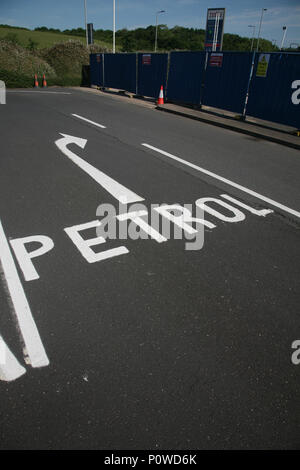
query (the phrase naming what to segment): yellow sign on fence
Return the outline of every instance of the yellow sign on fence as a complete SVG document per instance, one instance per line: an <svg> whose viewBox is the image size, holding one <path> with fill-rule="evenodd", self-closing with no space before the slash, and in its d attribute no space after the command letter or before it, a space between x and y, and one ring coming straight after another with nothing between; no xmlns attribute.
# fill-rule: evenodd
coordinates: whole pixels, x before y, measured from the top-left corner
<svg viewBox="0 0 300 470"><path fill-rule="evenodd" d="M270 58L270 54L266 54L262 53L263 54L260 54L257 67L256 76L259 77L266 77L267 75L268 67Z"/></svg>

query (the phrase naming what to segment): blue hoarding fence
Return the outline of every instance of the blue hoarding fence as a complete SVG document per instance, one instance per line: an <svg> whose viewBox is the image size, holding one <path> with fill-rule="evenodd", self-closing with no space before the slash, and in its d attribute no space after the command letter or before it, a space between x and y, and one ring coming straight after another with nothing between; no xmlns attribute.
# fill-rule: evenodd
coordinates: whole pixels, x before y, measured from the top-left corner
<svg viewBox="0 0 300 470"><path fill-rule="evenodd" d="M103 68L104 54L100 53L96 53L98 54L90 54L90 77L91 85L102 87L103 85Z"/></svg>
<svg viewBox="0 0 300 470"><path fill-rule="evenodd" d="M200 104L201 90L201 86L203 82L205 59L205 52L172 52L170 58L170 64L167 89L167 99L181 103L194 104Z"/></svg>
<svg viewBox="0 0 300 470"><path fill-rule="evenodd" d="M159 91L162 85L166 90L167 81L168 59L168 54L164 53L139 53L137 63L138 73L137 94L144 96L152 97L157 98L159 94Z"/></svg>
<svg viewBox="0 0 300 470"><path fill-rule="evenodd" d="M201 104L242 114L244 107L252 60L252 53L236 52L213 53L208 53L205 75L205 80L202 100Z"/></svg>
<svg viewBox="0 0 300 470"><path fill-rule="evenodd" d="M114 88L131 92L136 93L136 53L130 53L116 54L108 53L104 55L104 87Z"/></svg>
<svg viewBox="0 0 300 470"><path fill-rule="evenodd" d="M255 58L253 75L249 90L249 98L246 110L248 115L265 120L277 122L298 128L300 128L300 54L296 53L258 53Z"/></svg>
<svg viewBox="0 0 300 470"><path fill-rule="evenodd" d="M226 52L220 53L206 52L173 52L169 54L156 53L120 54L90 54L91 85L110 87L130 91L139 95L157 98L161 85L163 85L167 99L174 102L183 103L197 106L204 105L258 118L300 128L300 53L258 53Z"/></svg>

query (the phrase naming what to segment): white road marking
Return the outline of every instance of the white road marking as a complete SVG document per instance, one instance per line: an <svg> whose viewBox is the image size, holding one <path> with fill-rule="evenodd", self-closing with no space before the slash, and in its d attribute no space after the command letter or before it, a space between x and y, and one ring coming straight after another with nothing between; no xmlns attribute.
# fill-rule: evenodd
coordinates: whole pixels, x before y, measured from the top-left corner
<svg viewBox="0 0 300 470"><path fill-rule="evenodd" d="M130 220L138 226L143 231L153 239L154 239L159 243L165 242L168 240L167 239L145 221L141 218L148 215L148 211L146 210L138 210L140 211L135 211L123 214L118 215L117 218L120 221ZM130 231L130 226L129 229Z"/></svg>
<svg viewBox="0 0 300 470"><path fill-rule="evenodd" d="M3 228L1 221L0 222L0 259L10 295L23 339L25 346L25 359L34 367L43 367L49 365L49 360L47 356L34 320L14 262Z"/></svg>
<svg viewBox="0 0 300 470"><path fill-rule="evenodd" d="M86 118L76 114L71 114L72 116L77 117L77 118L87 122L101 128L105 129L107 127L105 126L90 120Z"/></svg>
<svg viewBox="0 0 300 470"><path fill-rule="evenodd" d="M35 268L31 260L33 258L44 255L46 253L51 250L54 246L53 240L47 236L41 235L36 235L32 236L9 240L14 252L17 259L26 281L30 281L38 279L40 277ZM42 245L34 251L28 252L24 245L27 243L31 243L33 242Z"/></svg>
<svg viewBox="0 0 300 470"><path fill-rule="evenodd" d="M153 146L145 143L141 144L141 145L172 159L203 173L224 183L236 188L257 198L267 203L299 218L300 218L300 212L286 206L256 192L241 185L214 173L201 167L169 153Z"/></svg>
<svg viewBox="0 0 300 470"><path fill-rule="evenodd" d="M230 196L226 194L221 194L221 198L222 197L230 201L246 210L255 215L264 217L269 214L273 213L274 211L270 209L262 209L258 210Z"/></svg>
<svg viewBox="0 0 300 470"><path fill-rule="evenodd" d="M96 253L89 247L106 243L106 241L103 237L99 236L95 238L86 240L82 238L79 232L93 228L101 227L101 223L98 219L87 223L65 228L64 230L68 235L78 249L82 255L89 263L93 263L105 260L113 257L118 256L129 253L129 250L123 246L111 249L106 250L101 252Z"/></svg>
<svg viewBox="0 0 300 470"><path fill-rule="evenodd" d="M0 365L0 380L5 381L11 381L15 380L21 376L26 373L26 369L22 366L11 352L1 336L0 337L0 348L1 352Z"/></svg>
<svg viewBox="0 0 300 470"><path fill-rule="evenodd" d="M60 133L63 137L55 142L56 145L62 152L65 155L84 171L116 199L123 204L128 204L143 201L144 199L116 181L75 154L67 148L67 145L72 143L77 145L83 149L88 140Z"/></svg>
<svg viewBox="0 0 300 470"><path fill-rule="evenodd" d="M52 91L28 90L7 90L7 93L27 93L44 94L59 94L70 95L73 93L67 92L60 92Z"/></svg>

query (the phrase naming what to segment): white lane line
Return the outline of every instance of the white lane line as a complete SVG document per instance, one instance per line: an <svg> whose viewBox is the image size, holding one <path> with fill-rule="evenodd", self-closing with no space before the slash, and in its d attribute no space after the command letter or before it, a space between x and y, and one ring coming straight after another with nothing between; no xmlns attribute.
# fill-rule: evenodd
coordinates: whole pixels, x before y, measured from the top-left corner
<svg viewBox="0 0 300 470"><path fill-rule="evenodd" d="M68 157L72 161L92 178L116 199L123 204L131 204L131 203L143 201L144 199L116 181L78 156L66 147L69 144L75 144L83 149L87 143L86 139L80 138L60 133L63 137L55 141L56 146L60 149L62 153Z"/></svg>
<svg viewBox="0 0 300 470"><path fill-rule="evenodd" d="M73 93L67 92L62 92L48 91L30 90L6 90L7 93L27 93L44 94L59 94L70 95Z"/></svg>
<svg viewBox="0 0 300 470"><path fill-rule="evenodd" d="M71 114L72 116L77 117L77 118L87 122L96 126L97 127L105 129L107 127L105 126L90 120L86 118L76 114Z"/></svg>
<svg viewBox="0 0 300 470"><path fill-rule="evenodd" d="M26 362L30 363L32 367L44 367L50 363L45 351L34 320L14 262L2 224L0 219L0 259L10 295L23 339L25 347L25 358Z"/></svg>
<svg viewBox="0 0 300 470"><path fill-rule="evenodd" d="M15 380L21 376L26 373L26 369L22 366L20 364L13 354L12 354L10 350L0 335L0 380L9 382Z"/></svg>
<svg viewBox="0 0 300 470"><path fill-rule="evenodd" d="M300 218L300 212L286 206L258 193L239 184L225 178L185 160L153 146L145 143L143 143L142 146L146 147L167 157L177 161L198 171L203 173L224 183L236 188L257 198L265 202L286 212Z"/></svg>

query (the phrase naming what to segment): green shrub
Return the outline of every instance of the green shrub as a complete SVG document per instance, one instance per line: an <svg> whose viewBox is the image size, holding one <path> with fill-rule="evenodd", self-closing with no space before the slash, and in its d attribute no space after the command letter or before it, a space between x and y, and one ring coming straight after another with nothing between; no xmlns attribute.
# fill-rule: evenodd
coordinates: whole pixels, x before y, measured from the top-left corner
<svg viewBox="0 0 300 470"><path fill-rule="evenodd" d="M87 48L81 41L75 40L55 44L53 47L45 49L39 51L39 56L45 60L56 72L57 76L61 77L65 76L70 77L81 77L82 66L89 64L89 56L90 52L106 52L108 51L106 47L94 45Z"/></svg>
<svg viewBox="0 0 300 470"><path fill-rule="evenodd" d="M0 68L0 80L4 81L7 88L26 88L33 87L34 83L34 81L33 77L26 76L26 75L6 70Z"/></svg>
<svg viewBox="0 0 300 470"><path fill-rule="evenodd" d="M2 40L0 43L0 69L12 72L21 76L26 76L33 79L35 72L39 75L45 73L48 78L54 78L56 74L54 70L46 61L20 46L7 41Z"/></svg>
<svg viewBox="0 0 300 470"><path fill-rule="evenodd" d="M36 50L39 43L36 41L34 41L31 37L30 39L29 37L28 42L27 48L32 52Z"/></svg>
<svg viewBox="0 0 300 470"><path fill-rule="evenodd" d="M4 37L4 40L11 43L16 45L19 44L20 44L20 42L16 33L10 32Z"/></svg>
<svg viewBox="0 0 300 470"><path fill-rule="evenodd" d="M34 76L37 72L40 85L42 81L42 75L45 73L48 86L56 85L59 86L80 86L82 83L82 70L83 66L89 64L89 56L90 52L102 52L107 49L96 45L87 48L79 41L69 41L65 43L60 43L50 48L36 51L34 41L31 41L26 49L12 42L2 40L0 43L0 79L3 80L8 88L15 87L34 87Z"/></svg>

